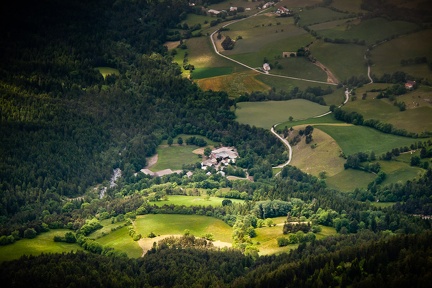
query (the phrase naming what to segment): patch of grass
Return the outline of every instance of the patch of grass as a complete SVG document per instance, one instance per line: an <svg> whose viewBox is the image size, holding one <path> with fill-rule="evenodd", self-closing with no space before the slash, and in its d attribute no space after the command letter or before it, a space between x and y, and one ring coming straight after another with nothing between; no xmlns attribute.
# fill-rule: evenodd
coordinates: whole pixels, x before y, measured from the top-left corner
<svg viewBox="0 0 432 288"><path fill-rule="evenodd" d="M142 250L137 242L133 241L132 237L128 233L128 227L124 227L112 232L107 235L96 240L96 241L104 246L111 247L118 251L125 252L129 257L134 258L139 258L142 254ZM136 232L139 233L141 232Z"/></svg>
<svg viewBox="0 0 432 288"><path fill-rule="evenodd" d="M84 250L77 244L72 244L61 242L54 242L53 240L54 236L58 235L63 237L66 232L70 232L70 230L64 229L57 229L55 230L51 230L47 232L39 234L36 238L32 239L22 239L10 245L0 246L0 262L8 261L12 260L17 259L24 255L38 255L44 253L65 253L73 251Z"/></svg>
<svg viewBox="0 0 432 288"><path fill-rule="evenodd" d="M432 79L432 71L427 66L427 64L422 64L402 66L401 64L401 60L419 57L427 57L427 59L432 59L432 42L426 39L432 39L432 29L428 29L393 39L374 48L371 52L371 59L374 64L372 68L372 73L378 76L388 73L390 74L396 71L402 71L416 77Z"/></svg>
<svg viewBox="0 0 432 288"><path fill-rule="evenodd" d="M199 87L204 90L223 91L227 92L229 96L234 98L239 96L245 93L251 93L254 91L260 91L264 92L268 91L272 88L261 81L260 80L258 72L250 71L239 73L234 73L234 74L215 77L203 79L198 79L196 82Z"/></svg>
<svg viewBox="0 0 432 288"><path fill-rule="evenodd" d="M393 149L405 146L409 146L413 143L417 142L418 140L412 138L404 137L383 133L371 128L363 126L356 126L352 125L348 126L322 125L316 125L315 127L322 130L335 139L346 155L350 155L359 152L368 152L374 151L378 156Z"/></svg>
<svg viewBox="0 0 432 288"><path fill-rule="evenodd" d="M370 204L375 207L384 208L390 207L394 205L395 204L397 203L395 202L371 202Z"/></svg>
<svg viewBox="0 0 432 288"><path fill-rule="evenodd" d="M224 75L228 75L232 73L233 69L232 67L216 67L214 68L208 67L204 68L198 68L194 70L193 71L192 76L193 74L193 79L200 79L214 77Z"/></svg>
<svg viewBox="0 0 432 288"><path fill-rule="evenodd" d="M381 171L385 172L387 176L385 180L383 181L382 185L393 183L399 183L404 184L406 181L411 180L422 175L426 171L421 168L410 166L409 163L406 163L398 161L379 161L381 167Z"/></svg>
<svg viewBox="0 0 432 288"><path fill-rule="evenodd" d="M370 45L376 43L394 36L412 32L418 28L418 25L409 22L401 21L392 21L382 18L372 18L358 23L352 22L333 28L326 30L319 30L317 34L324 38L353 40L356 39L366 41L366 44Z"/></svg>
<svg viewBox="0 0 432 288"><path fill-rule="evenodd" d="M109 75L120 75L119 70L114 68L108 67L96 67L96 69L100 72L104 79Z"/></svg>
<svg viewBox="0 0 432 288"><path fill-rule="evenodd" d="M298 80L275 77L262 74L259 74L256 78L270 87L274 87L275 89L280 90L286 91L288 92L292 90L296 87L303 91L307 88L310 87L321 87L325 90L329 85L325 84L321 84L310 82Z"/></svg>
<svg viewBox="0 0 432 288"><path fill-rule="evenodd" d="M125 226L126 221L121 222L111 223L111 219L107 219L100 221L100 222L103 227L102 228L95 231L88 236L89 238L93 239L97 239L107 235L108 234L112 232L111 229L115 229L116 228Z"/></svg>
<svg viewBox="0 0 432 288"><path fill-rule="evenodd" d="M374 180L376 176L374 174L365 172L364 171L349 169L347 169L331 177L328 177L326 180L328 187L344 192L348 192L352 191L356 188L367 188L367 185Z"/></svg>
<svg viewBox="0 0 432 288"><path fill-rule="evenodd" d="M304 137L302 139L298 144L292 147L293 151L293 158L289 165L295 166L305 172L318 177L321 172L325 172L327 177L334 176L344 170L343 165L345 163L345 159L341 157L341 149L334 139L327 134L318 129L314 129L312 135L312 142L306 145ZM304 129L305 125L293 127L296 130Z"/></svg>
<svg viewBox="0 0 432 288"><path fill-rule="evenodd" d="M332 114L328 114L328 115L322 117L316 118L310 118L303 120L297 120L282 122L282 123L278 125L276 129L281 132L285 127L289 128L295 126L306 124L312 124L310 125L316 124L320 124L335 123L344 124L344 122L339 121L334 118Z"/></svg>
<svg viewBox="0 0 432 288"><path fill-rule="evenodd" d="M321 228L321 232L317 233L316 232L317 238L317 239L321 239L326 237L336 235L337 233L335 228L321 225L319 225Z"/></svg>
<svg viewBox="0 0 432 288"><path fill-rule="evenodd" d="M295 119L300 119L307 118L322 114L328 111L328 107L320 105L316 103L301 99L294 99L296 100L282 101L250 102L238 103L236 113L238 122L264 128L269 128L273 125L287 120L291 116Z"/></svg>
<svg viewBox="0 0 432 288"><path fill-rule="evenodd" d="M255 229L258 237L252 238L253 243L259 242L260 244L255 246L259 249L259 255L277 254L285 252L288 252L293 249L297 248L298 244L294 244L283 247L279 247L277 244L277 237L289 237L283 234L283 226L274 226L272 227L264 227Z"/></svg>
<svg viewBox="0 0 432 288"><path fill-rule="evenodd" d="M290 58L284 58L270 61L270 63L273 67L270 73L272 74L288 76L292 77L301 78L312 80L321 81L325 82L327 79L327 74L321 69L305 58L301 57L294 57Z"/></svg>
<svg viewBox="0 0 432 288"><path fill-rule="evenodd" d="M212 217L195 215L182 215L160 214L155 214L153 215L148 215L138 216L135 222L137 233L141 233L145 237L152 232L158 235L174 235L178 234L183 235L185 230L189 230L191 234L197 237L210 233L213 234L215 240L231 243L232 228L227 224L221 220Z"/></svg>
<svg viewBox="0 0 432 288"><path fill-rule="evenodd" d="M343 107L344 110L357 112L363 115L365 119L375 119L385 123L389 123L401 129L404 129L410 132L420 133L426 131L432 131L432 107L430 103L431 99L430 94L432 92L432 88L427 86L421 86L418 90L411 91L404 95L398 96L396 101L406 103L407 110L401 112L397 106L387 99L377 99L375 98L378 92L366 92L364 87L357 92L358 98L356 99L361 99L363 93L367 93L367 96L365 100L350 101Z"/></svg>
<svg viewBox="0 0 432 288"><path fill-rule="evenodd" d="M187 145L183 144L182 146L177 145L167 146L160 146L157 148L158 160L156 164L150 168L155 172L165 169L180 170L182 169L183 164L194 164L201 161L200 157L192 152L199 147L198 146L192 145ZM183 138L184 141L187 140ZM176 141L176 139L173 140Z"/></svg>
<svg viewBox="0 0 432 288"><path fill-rule="evenodd" d="M352 76L362 76L367 77L367 67L364 61L364 54L366 50L366 47L352 44L339 44L327 43L320 41L316 41L310 48L313 56L322 63L341 81L348 79Z"/></svg>
<svg viewBox="0 0 432 288"><path fill-rule="evenodd" d="M155 202L150 203L156 205L160 207L164 205L176 205L181 206L183 205L188 207L191 206L222 206L222 201L227 198L211 197L207 199L205 196L195 196L173 195L169 195L167 200L163 200ZM229 199L234 203L241 203L245 200L235 199Z"/></svg>
<svg viewBox="0 0 432 288"><path fill-rule="evenodd" d="M303 10L300 14L300 18L299 25L302 26L308 26L314 24L330 21L339 19L347 17L347 14L334 11L330 9L322 7L317 7L313 9L307 9Z"/></svg>

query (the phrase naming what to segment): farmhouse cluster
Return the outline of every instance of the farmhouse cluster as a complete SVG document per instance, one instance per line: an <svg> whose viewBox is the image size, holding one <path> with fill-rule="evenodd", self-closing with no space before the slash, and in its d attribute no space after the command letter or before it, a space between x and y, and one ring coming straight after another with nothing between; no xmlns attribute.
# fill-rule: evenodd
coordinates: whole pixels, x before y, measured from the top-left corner
<svg viewBox="0 0 432 288"><path fill-rule="evenodd" d="M234 147L222 147L217 149L213 150L207 159L201 163L201 167L204 171L205 170L209 167L211 168L215 168L217 170L222 170L222 167L231 164L235 163L236 159L239 157L237 151Z"/></svg>

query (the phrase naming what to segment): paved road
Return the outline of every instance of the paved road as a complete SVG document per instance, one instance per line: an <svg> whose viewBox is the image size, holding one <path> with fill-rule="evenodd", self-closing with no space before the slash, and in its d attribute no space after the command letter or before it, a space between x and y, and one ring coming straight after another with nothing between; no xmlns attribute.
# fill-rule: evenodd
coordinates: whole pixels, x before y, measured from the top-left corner
<svg viewBox="0 0 432 288"><path fill-rule="evenodd" d="M284 138L279 135L274 129L278 124L272 126L271 131L274 135L282 141L284 145L288 148L289 152L289 157L288 161L284 163L277 166L271 168L282 168L286 166L291 162L292 156L292 148L288 141Z"/></svg>

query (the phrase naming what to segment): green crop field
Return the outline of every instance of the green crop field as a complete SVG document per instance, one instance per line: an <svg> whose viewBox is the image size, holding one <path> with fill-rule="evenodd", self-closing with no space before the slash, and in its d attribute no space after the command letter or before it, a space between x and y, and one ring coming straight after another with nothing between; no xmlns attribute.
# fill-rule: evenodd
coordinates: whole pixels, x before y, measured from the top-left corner
<svg viewBox="0 0 432 288"><path fill-rule="evenodd" d="M312 54L316 59L322 63L341 81L349 78L352 76L362 76L367 77L367 67L364 61L364 54L366 50L366 47L352 44L336 44L317 41L311 47Z"/></svg>
<svg viewBox="0 0 432 288"><path fill-rule="evenodd" d="M315 127L322 130L335 139L346 155L350 155L359 152L369 152L374 151L378 155L390 151L394 148L398 148L411 145L419 140L416 139L388 134L383 133L371 128L362 126L352 126L316 125Z"/></svg>
<svg viewBox="0 0 432 288"><path fill-rule="evenodd" d="M392 21L382 18L373 18L358 23L355 21L349 23L325 30L319 30L318 35L324 38L354 40L352 39L365 40L368 45L376 43L389 38L394 35L399 35L409 33L419 28L418 25L403 21Z"/></svg>
<svg viewBox="0 0 432 288"><path fill-rule="evenodd" d="M167 146L160 146L157 148L158 160L156 164L150 168L155 172L165 169L180 170L182 169L183 164L194 164L201 161L200 157L192 152L199 147L198 146L192 145L187 145L183 144L182 146L177 145ZM177 138L173 140L176 141ZM184 141L187 140L183 138Z"/></svg>
<svg viewBox="0 0 432 288"><path fill-rule="evenodd" d="M320 84L306 81L283 78L271 76L264 74L259 74L256 78L263 83L265 83L269 88L272 87L276 88L277 90L281 90L289 92L290 91L296 87L303 91L309 87L320 87L324 89L331 85L324 84ZM336 86L332 86L330 87L334 87Z"/></svg>
<svg viewBox="0 0 432 288"><path fill-rule="evenodd" d="M317 66L313 64L313 63L302 57L295 57L291 58L283 58L278 60L274 60L282 67L275 67L269 72L272 74L287 76L306 79L319 81L326 82L327 76L325 72ZM274 66L275 62L270 60L270 65Z"/></svg>
<svg viewBox="0 0 432 288"><path fill-rule="evenodd" d="M114 68L108 67L97 67L96 69L100 72L104 79L105 78L109 75L120 75L119 70Z"/></svg>
<svg viewBox="0 0 432 288"><path fill-rule="evenodd" d="M346 169L335 175L326 179L326 184L327 182L328 187L339 190L339 191L348 192L352 191L356 188L363 188L363 189L367 188L367 185L375 179L376 175L362 171L358 170L350 169Z"/></svg>
<svg viewBox="0 0 432 288"><path fill-rule="evenodd" d="M331 21L346 18L349 14L337 12L327 8L321 7L317 7L313 9L305 9L299 14L300 18L299 25L302 26L307 26L319 23Z"/></svg>
<svg viewBox="0 0 432 288"><path fill-rule="evenodd" d="M222 206L222 201L226 198L212 197L208 198L208 199L204 196L194 196L174 195L169 195L167 200L162 200L155 202L150 203L159 206L168 205L189 206ZM229 199L234 203L241 203L245 200L233 199Z"/></svg>
<svg viewBox="0 0 432 288"><path fill-rule="evenodd" d="M287 120L291 116L295 119L301 119L308 118L322 114L328 111L328 107L320 105L316 103L301 99L294 99L296 100L282 101L250 102L238 103L236 111L237 121L241 123L263 128L269 128L273 125Z"/></svg>
<svg viewBox="0 0 432 288"><path fill-rule="evenodd" d="M231 243L232 228L227 224L221 220L212 217L195 215L182 215L160 214L151 215L138 216L135 223L137 233L141 233L144 237L152 232L157 235L183 235L185 230L189 230L191 234L200 237L209 233L213 234L215 240Z"/></svg>
<svg viewBox="0 0 432 288"><path fill-rule="evenodd" d="M101 245L113 248L118 251L125 252L129 257L134 258L139 258L142 254L142 250L137 242L133 241L132 237L128 234L129 232L128 227L124 227L112 232L105 236L97 239L96 242L100 243Z"/></svg>
<svg viewBox="0 0 432 288"><path fill-rule="evenodd" d="M401 60L413 59L417 57L427 57L427 59L432 59L432 41L428 41L432 38L432 29L428 29L400 37L397 38L382 44L372 50L372 57L371 58L374 64L372 68L372 73L379 76L385 73L392 73L396 71L402 71L416 77L427 78L432 79L432 71L428 68L427 64L418 64L403 66L401 64Z"/></svg>
<svg viewBox="0 0 432 288"><path fill-rule="evenodd" d="M58 229L54 230L51 230L47 232L39 234L36 238L32 239L22 239L12 244L4 246L0 246L0 262L8 261L12 260L17 259L24 255L38 255L44 253L65 253L80 250L84 250L77 244L72 244L61 242L54 242L53 239L56 235L60 236L64 236L65 232L70 232L70 230L64 229Z"/></svg>

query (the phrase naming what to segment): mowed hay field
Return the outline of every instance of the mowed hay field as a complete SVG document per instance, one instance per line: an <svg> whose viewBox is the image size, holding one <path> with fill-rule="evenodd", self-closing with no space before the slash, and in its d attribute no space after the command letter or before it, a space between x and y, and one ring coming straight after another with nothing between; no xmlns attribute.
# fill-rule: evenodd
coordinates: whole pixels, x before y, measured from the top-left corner
<svg viewBox="0 0 432 288"><path fill-rule="evenodd" d="M326 66L340 81L350 78L352 76L362 76L367 77L367 67L364 61L364 55L366 48L362 46L351 44L345 44L343 45L339 44L327 43L320 41L318 41L313 43L310 48L313 56Z"/></svg>
<svg viewBox="0 0 432 288"><path fill-rule="evenodd" d="M385 73L391 74L397 71L402 71L410 75L417 77L432 79L432 72L428 67L426 63L422 64L416 64L404 66L401 65L401 60L413 59L417 57L427 57L427 59L432 59L432 33L432 29L427 29L411 34L402 36L382 44L371 50L371 57L373 64L371 72L379 77Z"/></svg>
<svg viewBox="0 0 432 288"><path fill-rule="evenodd" d="M12 244L4 246L0 246L0 263L6 261L17 259L24 255L39 255L43 253L65 253L73 251L84 250L77 244L72 244L61 242L54 242L53 240L54 236L61 236L63 237L66 232L71 232L71 230L63 229L56 229L45 232L38 235L33 239L22 239Z"/></svg>
<svg viewBox="0 0 432 288"><path fill-rule="evenodd" d="M184 235L185 230L189 230L191 235L199 237L209 233L213 234L215 240L219 240L223 242L231 242L232 227L221 220L212 217L195 215L183 215L161 214L150 214L148 215L138 216L135 221L136 232L141 234L145 237L152 232L157 235Z"/></svg>
<svg viewBox="0 0 432 288"><path fill-rule="evenodd" d="M320 172L326 172L326 176L333 176L344 170L343 166L345 162L345 159L341 157L341 149L336 141L331 137L329 135L318 129L314 129L312 135L313 141L307 145L303 136L301 142L292 147L293 151L293 157L290 165L295 166L305 172L318 177ZM297 131L305 128L305 124L300 126L295 126L293 130ZM315 148L311 148L313 144Z"/></svg>
<svg viewBox="0 0 432 288"><path fill-rule="evenodd" d="M275 124L287 121L291 115L294 119L301 119L308 118L322 114L328 111L328 107L320 105L316 103L301 99L294 99L296 100L280 101L250 102L242 102L237 104L236 114L237 116L237 121L243 124L247 124L258 127L270 129Z"/></svg>
<svg viewBox="0 0 432 288"><path fill-rule="evenodd" d="M335 139L346 155L350 155L359 152L366 152L366 153L374 151L378 157L380 154L390 151L394 148L398 148L411 145L419 140L411 138L382 133L377 130L367 127L350 125L346 126L332 125L317 125L313 126L325 132Z"/></svg>

